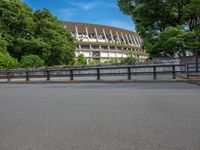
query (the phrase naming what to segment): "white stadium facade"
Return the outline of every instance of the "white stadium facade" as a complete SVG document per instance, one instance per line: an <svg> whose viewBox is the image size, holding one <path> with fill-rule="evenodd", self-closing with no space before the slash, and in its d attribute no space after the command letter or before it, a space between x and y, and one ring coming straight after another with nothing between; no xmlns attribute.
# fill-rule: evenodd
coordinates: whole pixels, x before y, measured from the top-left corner
<svg viewBox="0 0 200 150"><path fill-rule="evenodd" d="M76 57L77 57L81 54L85 55L84 56L88 61L93 60L97 60L101 62L107 61L113 59L117 59L119 60L127 57L131 55L132 56L138 61L143 62L148 58L148 54L141 48L142 42L143 42L141 38L137 33L122 29L114 27L84 23L70 22L64 22L64 27L71 32L73 37L75 38L77 42L76 53Z"/></svg>

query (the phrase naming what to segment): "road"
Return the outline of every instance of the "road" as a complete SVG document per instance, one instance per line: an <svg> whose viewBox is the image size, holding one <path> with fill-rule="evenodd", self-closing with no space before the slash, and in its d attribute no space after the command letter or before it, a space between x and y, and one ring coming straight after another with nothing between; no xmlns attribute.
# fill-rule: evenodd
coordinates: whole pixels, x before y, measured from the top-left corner
<svg viewBox="0 0 200 150"><path fill-rule="evenodd" d="M132 83L102 84L92 83L90 84L0 84L0 150L200 150L200 86L183 83Z"/></svg>

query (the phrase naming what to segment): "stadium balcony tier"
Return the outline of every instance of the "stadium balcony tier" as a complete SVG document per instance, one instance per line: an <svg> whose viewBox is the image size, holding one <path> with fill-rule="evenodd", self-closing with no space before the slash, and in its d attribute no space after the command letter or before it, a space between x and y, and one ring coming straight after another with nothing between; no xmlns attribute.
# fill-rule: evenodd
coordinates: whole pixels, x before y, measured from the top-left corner
<svg viewBox="0 0 200 150"><path fill-rule="evenodd" d="M76 39L77 43L76 52L76 57L77 57L81 54L83 54L85 58L89 61L90 60L97 60L101 62L107 61L113 59L117 59L119 60L127 57L131 54L137 60L141 62L145 61L148 57L148 54L141 47L143 41L142 39L137 33L130 31L114 27L92 24L85 23L69 22L64 22L64 27L71 32L72 36Z"/></svg>

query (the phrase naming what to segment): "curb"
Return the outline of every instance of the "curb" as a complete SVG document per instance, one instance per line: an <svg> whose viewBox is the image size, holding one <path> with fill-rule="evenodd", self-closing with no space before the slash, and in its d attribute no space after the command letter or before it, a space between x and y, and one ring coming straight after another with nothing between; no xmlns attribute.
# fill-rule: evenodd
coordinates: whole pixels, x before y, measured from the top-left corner
<svg viewBox="0 0 200 150"><path fill-rule="evenodd" d="M200 86L200 80L190 80L192 79L188 80L189 85L190 84L193 84L199 86Z"/></svg>
<svg viewBox="0 0 200 150"><path fill-rule="evenodd" d="M174 83L178 82L178 83L180 82L185 83L189 82L188 83L191 81L184 79L173 79L169 80L98 80L100 81L94 80L82 81L78 80L72 81L63 81L65 80L61 81L11 81L9 82L5 81L6 82L0 82L0 84L54 84L52 83L59 84L67 84L84 83L171 83L175 82Z"/></svg>

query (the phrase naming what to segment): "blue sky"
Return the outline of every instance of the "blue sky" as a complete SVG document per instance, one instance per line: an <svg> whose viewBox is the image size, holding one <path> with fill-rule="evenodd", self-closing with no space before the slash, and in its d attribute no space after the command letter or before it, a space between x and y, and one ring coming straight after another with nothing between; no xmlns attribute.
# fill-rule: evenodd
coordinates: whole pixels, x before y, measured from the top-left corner
<svg viewBox="0 0 200 150"><path fill-rule="evenodd" d="M133 23L130 17L123 14L119 9L117 5L117 0L21 0L24 2L30 7L34 10L45 8L49 9L52 13L53 15L57 16L60 20L65 21L84 22L88 23L92 23L106 25L117 27L130 30L135 32L135 28Z"/></svg>

